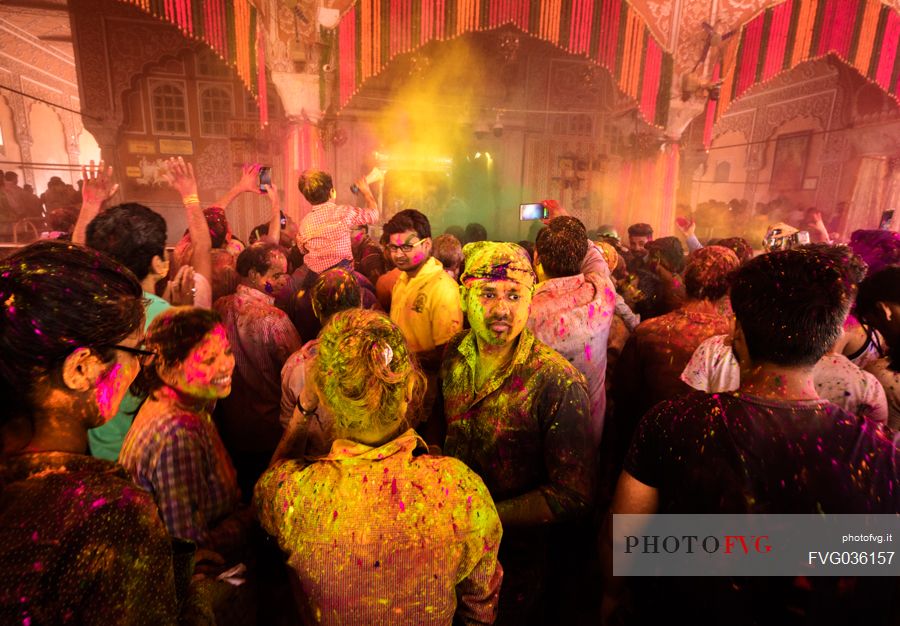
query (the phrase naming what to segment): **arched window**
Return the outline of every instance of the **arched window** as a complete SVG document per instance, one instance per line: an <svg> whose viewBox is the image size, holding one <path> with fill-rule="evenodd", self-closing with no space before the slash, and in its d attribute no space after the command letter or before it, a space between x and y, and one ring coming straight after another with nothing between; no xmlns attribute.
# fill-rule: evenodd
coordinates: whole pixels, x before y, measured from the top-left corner
<svg viewBox="0 0 900 626"><path fill-rule="evenodd" d="M201 128L201 135L217 135L222 136L227 135L227 125L233 114L231 95L227 89L220 87L206 87L201 90L200 96Z"/></svg>
<svg viewBox="0 0 900 626"><path fill-rule="evenodd" d="M169 133L188 134L186 99L183 86L169 82L160 82L152 85L151 90L152 118L154 132L161 133Z"/></svg>
<svg viewBox="0 0 900 626"><path fill-rule="evenodd" d="M714 178L714 182L720 183L724 183L729 181L730 173L730 163L726 161L722 161L717 164L715 171Z"/></svg>

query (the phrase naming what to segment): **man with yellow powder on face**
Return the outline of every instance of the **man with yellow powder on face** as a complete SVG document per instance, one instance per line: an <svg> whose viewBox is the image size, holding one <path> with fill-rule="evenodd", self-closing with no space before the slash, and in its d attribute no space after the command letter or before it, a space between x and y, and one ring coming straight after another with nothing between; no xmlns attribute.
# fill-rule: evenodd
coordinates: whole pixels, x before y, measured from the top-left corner
<svg viewBox="0 0 900 626"><path fill-rule="evenodd" d="M476 242L464 247L465 268L461 276L463 305L472 329L456 336L449 344L441 370L444 412L447 429L444 452L461 460L481 476L495 501L505 532L499 555L506 574L501 593L498 623L519 624L544 623L542 599L549 544L556 523L576 519L587 512L591 499L595 451L590 434L589 401L585 379L564 357L538 340L526 327L536 278L525 250L513 243Z"/></svg>

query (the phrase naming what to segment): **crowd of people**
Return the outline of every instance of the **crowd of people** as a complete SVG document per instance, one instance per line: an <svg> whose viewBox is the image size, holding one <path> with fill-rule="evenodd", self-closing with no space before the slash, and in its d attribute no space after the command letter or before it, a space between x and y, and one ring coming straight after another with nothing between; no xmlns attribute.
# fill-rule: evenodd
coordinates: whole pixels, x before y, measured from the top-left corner
<svg viewBox="0 0 900 626"><path fill-rule="evenodd" d="M82 200L81 180L77 187L66 183L58 176L54 176L49 179L46 189L39 197L29 183L19 186L19 178L16 171L0 171L0 214L8 232L12 230L18 238L21 230L22 240L29 241L37 237L54 238L66 237L71 234Z"/></svg>
<svg viewBox="0 0 900 626"><path fill-rule="evenodd" d="M281 212L276 186L258 187L259 166L245 166L236 185L212 207L202 208L191 164L172 158L165 174L183 201L188 228L170 255L166 221L149 207L129 202L108 206L116 190L111 167L85 167L81 206L69 241L39 241L0 262L0 622L14 624L598 624L640 624L658 622L765 624L895 623L900 613L896 579L621 579L611 575L610 516L621 513L900 513L900 235L887 230L857 231L847 245L805 241L784 223L769 229L764 247L737 237L701 242L691 220L678 221L684 237L655 237L651 224L633 224L623 240L613 227L586 225L552 200L544 201L549 214L534 242L492 241L481 224L436 236L426 215L411 208L385 217L364 177L356 182L364 207L339 204L330 174L306 170L296 183L312 208L298 224ZM266 193L272 216L243 243L232 233L224 209L242 193Z"/></svg>

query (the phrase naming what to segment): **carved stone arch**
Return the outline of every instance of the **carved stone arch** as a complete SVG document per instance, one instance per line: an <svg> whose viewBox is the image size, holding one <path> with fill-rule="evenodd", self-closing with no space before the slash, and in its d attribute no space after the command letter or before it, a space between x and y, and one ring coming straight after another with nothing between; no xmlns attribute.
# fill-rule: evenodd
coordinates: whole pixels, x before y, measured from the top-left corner
<svg viewBox="0 0 900 626"><path fill-rule="evenodd" d="M784 75L812 61L835 58L839 59L849 68L853 68L870 81L879 84L890 97L900 104L900 94L893 69L900 60L900 53L896 45L897 26L900 21L900 7L895 1L889 4L881 0L860 0L856 3L821 0L781 0L763 9L738 28L722 54L721 74L723 81L722 90L709 121L721 119L743 96L761 84L767 85L779 80ZM707 138L711 129L707 127Z"/></svg>
<svg viewBox="0 0 900 626"><path fill-rule="evenodd" d="M193 47L188 43L180 49L160 51L159 55L142 63L139 67L134 67L132 73L126 78L120 76L120 81L113 84L113 93L118 112L117 118L119 124L123 124L125 116L125 98L131 92L139 88L139 82L155 70L172 61L184 63L187 55L193 51Z"/></svg>

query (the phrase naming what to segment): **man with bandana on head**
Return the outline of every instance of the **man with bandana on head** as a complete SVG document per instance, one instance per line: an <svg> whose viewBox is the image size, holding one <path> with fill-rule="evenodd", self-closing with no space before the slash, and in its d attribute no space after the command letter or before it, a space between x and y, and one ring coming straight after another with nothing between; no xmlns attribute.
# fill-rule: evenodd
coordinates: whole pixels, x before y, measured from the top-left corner
<svg viewBox="0 0 900 626"><path fill-rule="evenodd" d="M555 525L584 515L590 506L594 468L594 448L590 434L589 401L585 379L564 357L535 338L527 326L536 275L524 249L512 243L477 242L464 246L465 267L461 277L463 306L472 328L451 339L441 369L446 431L444 453L460 459L481 476L495 501L505 531L499 557L506 573L501 595L498 623L520 624L543 623L542 604L549 543Z"/></svg>

